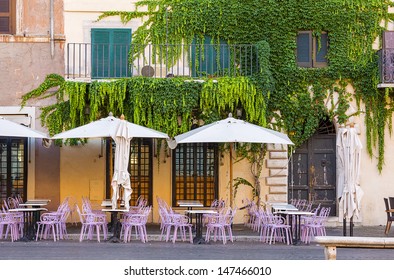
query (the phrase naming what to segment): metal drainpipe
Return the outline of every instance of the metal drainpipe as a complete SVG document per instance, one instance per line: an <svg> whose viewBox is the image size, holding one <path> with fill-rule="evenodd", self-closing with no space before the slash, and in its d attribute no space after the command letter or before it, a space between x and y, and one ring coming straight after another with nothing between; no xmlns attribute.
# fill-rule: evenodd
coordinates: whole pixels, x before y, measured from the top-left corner
<svg viewBox="0 0 394 280"><path fill-rule="evenodd" d="M51 58L54 58L54 52L55 48L54 41L54 0L50 0L50 42L51 54Z"/></svg>

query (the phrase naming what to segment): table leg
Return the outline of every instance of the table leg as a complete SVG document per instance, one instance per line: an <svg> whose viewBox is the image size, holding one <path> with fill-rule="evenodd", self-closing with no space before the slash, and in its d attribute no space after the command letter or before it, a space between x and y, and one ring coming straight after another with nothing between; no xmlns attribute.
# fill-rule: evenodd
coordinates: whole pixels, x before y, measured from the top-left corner
<svg viewBox="0 0 394 280"><path fill-rule="evenodd" d="M294 227L293 224L293 215L289 215L289 222L291 226L292 231L293 239L292 241L293 245L298 245L301 243L300 240L300 224L301 216L299 215L294 215Z"/></svg>
<svg viewBox="0 0 394 280"><path fill-rule="evenodd" d="M35 240L36 232L36 223L39 219L40 215L39 211L32 212L28 211L24 211L23 214L23 222L24 224L23 235L19 240L19 241L26 242L30 241Z"/></svg>
<svg viewBox="0 0 394 280"><path fill-rule="evenodd" d="M113 233L112 237L111 237L106 241L113 243L119 243L120 241L120 223L118 220L118 212L112 212L111 215L111 229Z"/></svg>
<svg viewBox="0 0 394 280"><path fill-rule="evenodd" d="M202 214L200 213L196 213L196 225L195 223L196 230L196 234L193 240L193 243L196 244L205 244L205 240L202 235Z"/></svg>

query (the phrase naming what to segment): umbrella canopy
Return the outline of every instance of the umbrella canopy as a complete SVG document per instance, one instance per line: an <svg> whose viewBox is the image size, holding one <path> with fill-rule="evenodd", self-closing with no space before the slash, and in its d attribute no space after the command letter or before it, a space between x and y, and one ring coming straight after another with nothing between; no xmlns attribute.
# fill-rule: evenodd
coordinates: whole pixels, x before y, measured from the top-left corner
<svg viewBox="0 0 394 280"><path fill-rule="evenodd" d="M127 170L129 161L130 142L132 138L162 138L166 139L170 138L167 134L145 127L125 121L123 116L120 118L115 118L110 113L110 116L64 132L54 135L51 139L78 138L102 138L111 137L115 142L115 153L114 172L112 182L111 184L113 189L112 202L112 208L115 210L119 196L119 185L122 185L124 189L123 196L126 208L129 209L129 203L132 191L130 181L130 175Z"/></svg>
<svg viewBox="0 0 394 280"><path fill-rule="evenodd" d="M110 116L101 119L73 129L54 135L51 139L81 138L99 138L112 137L115 135L121 119L114 117L110 114ZM126 121L127 125L127 137L154 138L168 138L167 134L142 126Z"/></svg>
<svg viewBox="0 0 394 280"><path fill-rule="evenodd" d="M21 137L42 138L49 138L49 136L44 133L35 130L25 126L5 119L1 117L0 118L0 136L11 137Z"/></svg>
<svg viewBox="0 0 394 280"><path fill-rule="evenodd" d="M269 129L249 123L243 120L236 119L229 116L228 118L206 125L177 136L175 136L175 143L204 143L208 142L217 143L265 143L288 144L293 144L291 140L285 134Z"/></svg>
<svg viewBox="0 0 394 280"><path fill-rule="evenodd" d="M282 144L293 145L292 141L284 134L274 130L269 129L249 123L243 120L235 119L229 114L228 118L206 125L177 136L175 136L175 140L169 141L170 148L175 148L177 144L184 143L230 143L230 203L232 206L232 189L233 173L232 144L235 143L263 143Z"/></svg>
<svg viewBox="0 0 394 280"><path fill-rule="evenodd" d="M343 217L350 219L354 216L359 217L360 212L361 200L363 193L359 183L360 171L361 155L362 145L360 140L354 127L346 128L343 127L338 130L337 139L337 148L338 168L339 172L338 177L338 191L341 196L339 203L341 208L343 209Z"/></svg>

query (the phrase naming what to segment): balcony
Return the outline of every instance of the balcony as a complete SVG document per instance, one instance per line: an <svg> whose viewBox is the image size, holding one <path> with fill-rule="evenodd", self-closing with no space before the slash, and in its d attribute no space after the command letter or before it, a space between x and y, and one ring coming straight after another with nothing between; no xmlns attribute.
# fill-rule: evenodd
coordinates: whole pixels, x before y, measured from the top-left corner
<svg viewBox="0 0 394 280"><path fill-rule="evenodd" d="M380 82L377 87L381 88L394 87L394 49L386 48L378 51L379 57L379 68Z"/></svg>
<svg viewBox="0 0 394 280"><path fill-rule="evenodd" d="M111 44L68 43L66 51L66 78L82 80L107 79L141 76L156 78L162 78L170 76L177 76L195 78L230 76L248 76L259 71L257 48L253 45L229 45L225 44L217 45L146 45L142 46L133 44L129 45Z"/></svg>

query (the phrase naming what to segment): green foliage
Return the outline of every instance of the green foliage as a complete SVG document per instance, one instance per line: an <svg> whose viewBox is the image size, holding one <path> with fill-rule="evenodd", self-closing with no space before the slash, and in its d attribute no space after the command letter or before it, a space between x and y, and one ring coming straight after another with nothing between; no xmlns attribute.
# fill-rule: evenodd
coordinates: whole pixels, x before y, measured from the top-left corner
<svg viewBox="0 0 394 280"><path fill-rule="evenodd" d="M354 99L360 107L357 113L364 113L367 136L367 149L370 155L378 157L378 170L382 169L384 162L384 127L391 129L391 119L393 107L391 90L378 89L378 57L372 45L385 28L382 22L386 23L394 17L388 13L389 0L235 0L144 0L137 3L135 12L109 11L100 16L99 20L108 16L119 16L124 23L144 16L144 23L133 34L132 43L139 47L141 53L145 44L165 45L171 44L168 54L172 62L180 53L176 46L182 44L190 44L194 38L201 40L206 36L212 37L214 43L223 40L230 44L256 44L261 71L250 78L222 78L216 83L209 79L203 84L187 82L181 79L154 79L140 78L122 79L116 82L71 85L60 82L57 77L50 77L37 89L25 95L23 102L38 96L53 86L58 87L59 105L44 109L44 118L52 133L105 115L112 110L116 116L123 112L128 120L155 128L173 135L189 130L193 117L210 122L241 107L247 120L263 125L268 121L272 125L287 131L295 144L300 145L314 133L322 118L336 119L340 124L345 124L350 116L346 114L349 102ZM329 36L329 66L324 68L301 68L297 66L295 54L297 31L311 30L315 36L326 31ZM91 110L88 120L82 112L87 104ZM62 93L70 96L69 102L62 101ZM346 91L349 85L355 89L354 95ZM64 125L59 121L63 117Z"/></svg>

